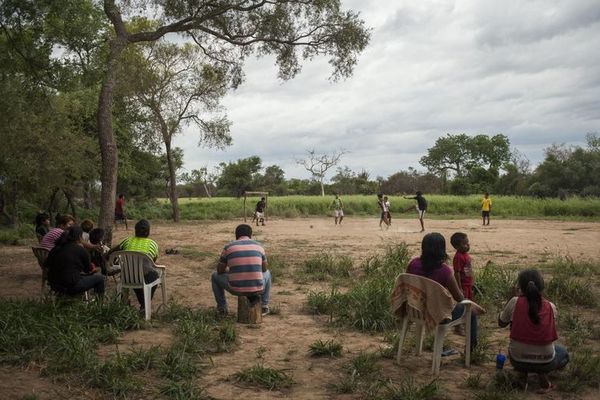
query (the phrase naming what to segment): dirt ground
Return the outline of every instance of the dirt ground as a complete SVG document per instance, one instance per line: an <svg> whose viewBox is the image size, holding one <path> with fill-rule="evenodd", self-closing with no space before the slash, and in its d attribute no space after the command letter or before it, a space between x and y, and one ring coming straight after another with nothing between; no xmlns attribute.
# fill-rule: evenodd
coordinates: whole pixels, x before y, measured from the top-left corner
<svg viewBox="0 0 600 400"><path fill-rule="evenodd" d="M343 366L362 351L376 351L385 344L381 335L371 335L328 326L326 317L312 315L306 311L306 294L311 290L327 287L327 283L298 283L292 271L311 255L324 252L350 255L357 263L391 243L406 242L414 255L418 255L421 237L417 220L407 219L395 220L390 230L380 230L377 218L346 218L341 226L334 226L333 219L305 218L272 220L264 227L255 228L254 238L263 243L268 255L276 255L287 263L283 278L277 279L273 286L271 304L280 310L280 314L267 316L259 327L238 325L239 345L234 352L212 356L212 364L201 373L199 385L211 396L218 399L248 398L253 399L288 398L299 399L355 399L357 395L337 394L329 386L345 378ZM427 232L438 231L448 238L453 232L462 231L469 235L475 268L482 267L488 261L503 264L531 265L562 256L588 260L600 260L600 223L527 220L493 220L490 227L482 227L479 220L426 220ZM209 278L223 245L233 238L233 231L239 221L213 222L165 223L153 224L151 236L159 243L161 254L158 263L168 266L167 281L168 295L171 300L192 307L214 307ZM0 246L0 298L26 298L39 296L40 272L29 246ZM40 376L35 367L25 370L1 366L0 374L0 398L21 399L24 395L33 393L41 399L62 398L93 398L99 396ZM266 349L262 357L267 366L287 370L297 383L283 392L244 388L227 379L233 374L258 362L257 350ZM465 369L456 357L443 361L440 379L445 395L454 400L472 397L461 383L471 374L481 373L485 377L491 377L495 371L492 363ZM385 375L397 381L411 376L424 383L430 378L431 359L429 352L419 358L409 353L400 367L385 359L380 362ZM163 326L126 333L119 342L120 348L168 344L171 337L168 329ZM307 353L309 345L319 339L327 340L335 337L344 344L344 356L339 359L313 359ZM134 232L121 229L114 233L117 241ZM180 248L179 255L165 255L164 249ZM493 334L503 338L508 337L508 330L499 330ZM236 299L229 297L230 310L235 311ZM553 393L545 398L560 398L560 393ZM455 337L450 340L460 344L460 339ZM109 290L115 287L111 280Z"/></svg>

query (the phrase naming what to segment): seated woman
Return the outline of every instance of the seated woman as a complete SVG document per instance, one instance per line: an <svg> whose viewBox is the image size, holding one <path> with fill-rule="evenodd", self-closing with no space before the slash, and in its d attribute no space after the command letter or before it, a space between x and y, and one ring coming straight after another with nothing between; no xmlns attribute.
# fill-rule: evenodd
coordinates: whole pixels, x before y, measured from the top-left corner
<svg viewBox="0 0 600 400"><path fill-rule="evenodd" d="M93 288L97 295L103 295L105 284L103 276L98 274L90 274L91 268L90 255L81 244L82 230L80 226L70 226L57 241L55 246L49 253L46 263L48 270L48 280L52 289L57 292L68 295L74 295L82 293Z"/></svg>
<svg viewBox="0 0 600 400"><path fill-rule="evenodd" d="M539 271L535 269L527 269L519 272L518 283L519 295L510 299L499 316L498 323L501 328L510 324L510 339L508 351L509 357L515 370L521 373L521 378L525 384L529 372L538 374L542 394L554 388L546 375L551 371L562 368L569 362L569 356L565 348L554 343L558 338L556 328L556 319L557 313L555 305L543 297L544 281Z"/></svg>
<svg viewBox="0 0 600 400"><path fill-rule="evenodd" d="M447 289L450 293L455 301L459 302L465 299L454 276L453 269L445 263L448 258L445 239L440 233L429 233L423 237L422 244L422 252L420 257L412 259L407 268L407 273L426 277L438 283ZM485 312L481 307L473 302L473 311L471 319L471 350L477 345L477 315ZM460 318L465 312L464 305L457 304L452 312L452 321Z"/></svg>

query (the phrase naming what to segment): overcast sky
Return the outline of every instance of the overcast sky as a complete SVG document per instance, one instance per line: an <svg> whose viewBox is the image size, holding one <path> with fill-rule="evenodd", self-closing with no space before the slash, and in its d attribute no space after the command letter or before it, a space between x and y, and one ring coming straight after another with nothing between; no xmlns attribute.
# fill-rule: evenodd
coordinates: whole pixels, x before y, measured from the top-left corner
<svg viewBox="0 0 600 400"><path fill-rule="evenodd" d="M586 132L600 132L600 0L507 0L413 1L345 0L345 7L358 11L372 30L372 42L361 56L353 76L345 81L333 83L328 80L331 71L325 59L305 63L300 75L288 82L279 82L272 58L249 59L245 67L246 80L242 87L228 95L224 101L232 126L233 145L223 151L197 147L198 137L190 128L177 138L176 145L185 148L185 169L189 170L256 155L261 157L264 166L276 164L283 168L287 178L310 176L293 161L308 149L326 152L342 149L349 151L340 163L356 171L368 170L372 177L388 175L411 166L422 169L418 161L438 137L448 133L485 134L503 133L509 137L512 146L526 155L534 165L543 159L543 149L553 143L583 145Z"/></svg>

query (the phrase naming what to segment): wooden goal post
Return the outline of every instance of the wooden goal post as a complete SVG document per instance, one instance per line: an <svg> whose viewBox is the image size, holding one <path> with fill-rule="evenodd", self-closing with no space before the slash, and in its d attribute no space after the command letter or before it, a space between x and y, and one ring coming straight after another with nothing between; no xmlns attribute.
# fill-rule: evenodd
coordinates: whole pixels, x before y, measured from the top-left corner
<svg viewBox="0 0 600 400"><path fill-rule="evenodd" d="M247 197L250 196L254 196L265 197L265 208L264 213L265 221L267 221L268 197L269 192L251 191L245 191L244 194L243 208L244 210L244 222L247 222Z"/></svg>

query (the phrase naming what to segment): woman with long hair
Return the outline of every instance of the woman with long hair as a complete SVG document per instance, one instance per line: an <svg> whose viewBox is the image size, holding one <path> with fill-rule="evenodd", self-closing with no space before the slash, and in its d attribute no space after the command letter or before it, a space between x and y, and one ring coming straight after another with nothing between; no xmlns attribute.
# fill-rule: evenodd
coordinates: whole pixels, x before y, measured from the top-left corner
<svg viewBox="0 0 600 400"><path fill-rule="evenodd" d="M461 302L464 297L454 276L454 272L452 268L446 264L448 257L446 250L446 242L444 236L439 233L428 233L423 237L421 245L421 256L410 261L406 273L423 276L437 282L448 290L456 302ZM473 312L471 318L471 349L477 345L477 315L486 312L480 307L474 303ZM452 320L456 320L464 314L465 310L463 305L457 304L452 313Z"/></svg>
<svg viewBox="0 0 600 400"><path fill-rule="evenodd" d="M540 272L536 269L527 269L520 272L517 279L519 295L510 299L499 316L498 323L501 328L510 324L510 339L508 353L512 366L521 374L521 378L526 385L528 373L537 373L539 378L540 392L544 393L553 389L553 385L549 380L547 374L554 370L563 368L569 361L569 356L565 348L554 343L558 338L556 327L557 310L555 305L543 297L544 281Z"/></svg>
<svg viewBox="0 0 600 400"><path fill-rule="evenodd" d="M46 263L48 270L48 280L52 289L57 292L68 295L77 295L93 288L97 296L104 293L105 282L103 276L99 274L90 274L91 270L91 266L90 255L81 244L82 232L81 227L74 225L67 229L56 242L56 244L49 254Z"/></svg>

